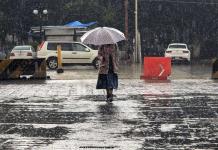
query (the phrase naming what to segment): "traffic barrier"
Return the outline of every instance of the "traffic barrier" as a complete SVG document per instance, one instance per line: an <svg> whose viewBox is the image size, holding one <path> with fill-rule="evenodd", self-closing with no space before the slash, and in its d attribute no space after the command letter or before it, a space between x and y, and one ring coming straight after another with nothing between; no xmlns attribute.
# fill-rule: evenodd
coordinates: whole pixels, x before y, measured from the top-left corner
<svg viewBox="0 0 218 150"><path fill-rule="evenodd" d="M62 67L62 52L61 45L57 45L57 49L58 59L58 64L57 73L63 73L64 71Z"/></svg>
<svg viewBox="0 0 218 150"><path fill-rule="evenodd" d="M218 59L217 59L213 62L212 69L212 79L218 79Z"/></svg>
<svg viewBox="0 0 218 150"><path fill-rule="evenodd" d="M23 76L29 76L30 78L37 79L45 79L47 78L46 71L46 60L43 58L38 58L36 59L12 59L0 60L0 80L15 79L19 79Z"/></svg>
<svg viewBox="0 0 218 150"><path fill-rule="evenodd" d="M165 57L144 57L144 75L140 77L141 79L154 80L167 80L168 78L171 74L171 58Z"/></svg>

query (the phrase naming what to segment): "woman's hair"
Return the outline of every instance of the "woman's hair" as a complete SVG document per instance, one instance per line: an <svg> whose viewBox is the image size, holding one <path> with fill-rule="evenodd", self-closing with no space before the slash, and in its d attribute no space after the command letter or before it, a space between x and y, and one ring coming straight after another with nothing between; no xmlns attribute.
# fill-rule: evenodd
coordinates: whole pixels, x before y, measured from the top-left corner
<svg viewBox="0 0 218 150"><path fill-rule="evenodd" d="M114 45L112 44L106 44L99 46L99 49L102 49L108 47L112 47Z"/></svg>

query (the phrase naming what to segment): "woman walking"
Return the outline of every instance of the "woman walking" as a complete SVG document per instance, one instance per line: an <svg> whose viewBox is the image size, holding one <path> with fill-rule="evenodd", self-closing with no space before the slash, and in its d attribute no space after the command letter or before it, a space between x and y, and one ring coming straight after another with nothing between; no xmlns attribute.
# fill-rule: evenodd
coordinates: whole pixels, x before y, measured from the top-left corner
<svg viewBox="0 0 218 150"><path fill-rule="evenodd" d="M115 44L108 44L100 46L98 53L98 57L100 61L99 70L98 80L97 82L96 89L106 89L107 95L107 100L108 102L112 102L113 100L113 89L117 89L118 87L118 77L117 73L118 69L118 52L117 48Z"/></svg>

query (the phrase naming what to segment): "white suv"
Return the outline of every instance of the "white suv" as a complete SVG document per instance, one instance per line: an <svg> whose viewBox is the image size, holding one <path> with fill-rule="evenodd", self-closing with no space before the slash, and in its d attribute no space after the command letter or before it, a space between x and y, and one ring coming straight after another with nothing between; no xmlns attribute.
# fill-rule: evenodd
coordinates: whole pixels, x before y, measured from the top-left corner
<svg viewBox="0 0 218 150"><path fill-rule="evenodd" d="M37 56L40 58L41 57L45 57L46 59L47 64L48 68L52 69L56 69L58 67L57 58L57 46L60 45L61 45L62 53L62 63L65 64L90 64L97 68L99 63L97 62L99 62L97 58L98 52L97 50L94 50L87 46L82 43L78 42L74 42L58 41L45 41L41 43L41 44L38 48Z"/></svg>
<svg viewBox="0 0 218 150"><path fill-rule="evenodd" d="M188 50L188 48L186 44L182 43L171 43L173 44L169 44L168 47L165 52L165 57L171 57L172 59L172 61L183 61L190 62L190 56L191 58L190 50Z"/></svg>

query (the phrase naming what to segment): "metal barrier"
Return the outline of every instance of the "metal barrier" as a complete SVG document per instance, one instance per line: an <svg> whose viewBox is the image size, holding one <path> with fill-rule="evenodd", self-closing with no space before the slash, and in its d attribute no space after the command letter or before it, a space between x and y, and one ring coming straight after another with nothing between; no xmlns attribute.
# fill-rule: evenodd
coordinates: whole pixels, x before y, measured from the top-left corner
<svg viewBox="0 0 218 150"><path fill-rule="evenodd" d="M35 59L12 59L0 60L0 80L15 79L17 79L26 78L27 76L32 79L45 79L47 78L46 71L46 60L43 58L39 58Z"/></svg>

